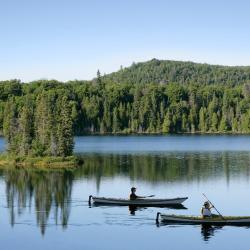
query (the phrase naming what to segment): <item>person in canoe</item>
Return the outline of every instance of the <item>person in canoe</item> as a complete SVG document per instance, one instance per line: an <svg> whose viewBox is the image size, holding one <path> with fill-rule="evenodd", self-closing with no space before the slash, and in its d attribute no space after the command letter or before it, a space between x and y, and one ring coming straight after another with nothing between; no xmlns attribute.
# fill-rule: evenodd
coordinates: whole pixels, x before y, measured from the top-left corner
<svg viewBox="0 0 250 250"><path fill-rule="evenodd" d="M206 201L201 209L201 214L203 218L207 218L215 216L216 215L212 214L211 209L214 207L207 201Z"/></svg>
<svg viewBox="0 0 250 250"><path fill-rule="evenodd" d="M134 187L131 188L130 200L134 200L140 198L138 199L143 198L147 198L144 196L137 196L136 193L136 188Z"/></svg>

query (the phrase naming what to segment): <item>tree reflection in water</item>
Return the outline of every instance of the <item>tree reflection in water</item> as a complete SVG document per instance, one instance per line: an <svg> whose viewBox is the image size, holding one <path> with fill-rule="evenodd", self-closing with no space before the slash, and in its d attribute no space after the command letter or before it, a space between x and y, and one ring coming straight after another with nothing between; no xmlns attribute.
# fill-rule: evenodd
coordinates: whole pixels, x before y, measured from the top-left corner
<svg viewBox="0 0 250 250"><path fill-rule="evenodd" d="M84 167L71 171L62 171L58 170L52 171L45 171L18 169L6 170L0 171L0 175L3 175L6 185L7 202L10 215L10 223L14 226L16 216L22 214L25 209L35 207L37 222L40 227L43 235L50 215L53 211L56 224L61 224L64 229L67 226L71 204L71 193L74 178L90 180L91 178L96 184L97 193L103 177L108 177L115 178L116 176L123 177L129 180L138 181L142 180L152 184L156 184L162 182L176 183L180 182L202 182L210 179L214 180L221 177L226 178L228 184L230 183L230 179L239 175L249 180L250 172L249 164L250 160L250 154L247 152L204 152L200 153L190 152L172 152L164 154L144 154L139 155L127 154L122 155L116 154L92 154L84 155ZM131 208L131 214L136 212ZM204 230L206 236L207 230ZM208 231L211 235L212 231Z"/></svg>
<svg viewBox="0 0 250 250"><path fill-rule="evenodd" d="M130 178L132 180L141 180L153 183L164 182L188 182L199 181L223 177L225 176L229 185L231 176L241 175L249 179L250 173L249 163L250 159L250 154L247 152L204 152L200 153L190 152L180 152L174 153L169 153L156 155L148 154L134 155L130 154L126 155L110 154L106 155L98 154L94 154L84 155L84 167L76 171L77 176L86 176L89 178L93 177L96 181L97 191L100 186L101 181L103 177L125 176Z"/></svg>
<svg viewBox="0 0 250 250"><path fill-rule="evenodd" d="M69 218L71 203L70 205L73 177L72 171L44 171L26 170L22 169L16 170L5 170L4 175L6 183L6 188L7 204L10 214L10 222L12 226L15 224L15 214L21 215L26 208L32 209L33 198L36 212L37 223L40 227L42 235L44 234L49 216L53 207L54 216L56 225L61 224L64 229L67 225L68 219Z"/></svg>

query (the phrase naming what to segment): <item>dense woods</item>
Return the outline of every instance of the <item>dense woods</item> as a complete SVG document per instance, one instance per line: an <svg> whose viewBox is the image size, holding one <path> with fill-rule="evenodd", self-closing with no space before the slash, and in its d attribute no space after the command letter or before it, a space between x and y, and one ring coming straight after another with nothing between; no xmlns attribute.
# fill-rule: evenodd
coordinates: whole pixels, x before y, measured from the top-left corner
<svg viewBox="0 0 250 250"><path fill-rule="evenodd" d="M198 83L199 85L216 84L220 85L225 84L229 86L233 86L249 82L250 80L250 67L235 67L212 65L195 63L191 62L185 62L171 61L152 59L151 61L140 63L133 63L131 67L126 68L122 68L118 71L103 77L105 80L116 83L132 83L137 84L154 83L158 83L162 84L170 82L175 83L183 84Z"/></svg>
<svg viewBox="0 0 250 250"><path fill-rule="evenodd" d="M79 135L93 133L183 133L214 133L218 132L250 133L250 67L235 67L215 66L185 62L161 61L154 59L145 63L134 64L128 68L121 68L118 72L102 76L99 71L96 79L89 81L73 81L62 83L55 80L43 80L27 83L23 83L18 80L0 81L0 129L4 134L8 142L8 148L10 152L20 155L31 155L41 156L45 155L58 156L64 156L71 155L73 150L73 135Z"/></svg>
<svg viewBox="0 0 250 250"><path fill-rule="evenodd" d="M63 90L57 89L53 91L43 91L37 95L28 93L21 93L21 96L16 96L14 95L6 99L3 107L2 122L3 133L8 143L8 152L13 155L24 156L33 156L37 157L44 156L68 156L72 155L74 142L73 141L73 132L72 109L69 97L65 94ZM21 84L15 81L14 85L18 86ZM13 84L10 81L10 86Z"/></svg>

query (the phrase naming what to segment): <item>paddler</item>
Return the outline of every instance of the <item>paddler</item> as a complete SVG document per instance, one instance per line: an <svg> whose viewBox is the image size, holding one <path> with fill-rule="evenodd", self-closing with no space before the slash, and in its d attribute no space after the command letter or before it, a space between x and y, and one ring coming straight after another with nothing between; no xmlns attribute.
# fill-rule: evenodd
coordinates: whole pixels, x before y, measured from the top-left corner
<svg viewBox="0 0 250 250"><path fill-rule="evenodd" d="M201 214L203 218L209 218L213 216L213 215L211 211L211 209L214 207L207 201L206 201L201 209Z"/></svg>
<svg viewBox="0 0 250 250"><path fill-rule="evenodd" d="M130 200L134 200L140 198L147 198L144 196L138 196L134 193L136 193L136 188L134 187L131 188Z"/></svg>

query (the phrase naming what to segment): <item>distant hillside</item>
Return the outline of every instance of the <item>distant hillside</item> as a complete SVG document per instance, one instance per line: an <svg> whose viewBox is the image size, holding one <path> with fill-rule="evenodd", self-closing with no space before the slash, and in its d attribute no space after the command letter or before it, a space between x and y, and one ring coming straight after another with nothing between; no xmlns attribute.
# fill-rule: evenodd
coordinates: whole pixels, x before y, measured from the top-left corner
<svg viewBox="0 0 250 250"><path fill-rule="evenodd" d="M127 83L139 84L152 83L159 83L163 84L168 82L187 83L196 83L205 85L210 84L223 84L236 85L245 83L250 81L250 66L224 66L204 64L189 62L162 60L153 59L147 62L135 63L128 67L120 70L116 72L103 76L103 78L106 82Z"/></svg>

